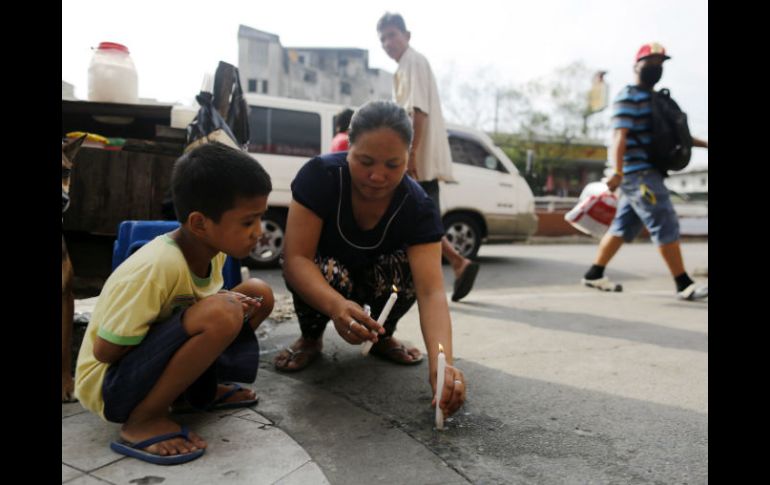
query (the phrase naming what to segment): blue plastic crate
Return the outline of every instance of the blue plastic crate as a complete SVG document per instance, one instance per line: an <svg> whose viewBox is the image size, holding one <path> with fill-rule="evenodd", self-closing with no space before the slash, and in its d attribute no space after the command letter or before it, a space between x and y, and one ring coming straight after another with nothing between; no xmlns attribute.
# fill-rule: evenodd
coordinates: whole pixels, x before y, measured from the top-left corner
<svg viewBox="0 0 770 485"><path fill-rule="evenodd" d="M117 238L113 246L112 271L138 249L156 237L174 230L180 226L178 221L147 221L132 220L120 222ZM240 261L227 255L223 270L224 288L231 289L241 283Z"/></svg>

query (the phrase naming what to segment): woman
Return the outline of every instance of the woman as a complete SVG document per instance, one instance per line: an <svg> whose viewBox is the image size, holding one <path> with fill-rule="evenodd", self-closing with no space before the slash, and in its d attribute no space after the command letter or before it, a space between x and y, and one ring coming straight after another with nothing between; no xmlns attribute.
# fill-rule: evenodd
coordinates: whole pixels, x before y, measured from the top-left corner
<svg viewBox="0 0 770 485"><path fill-rule="evenodd" d="M405 176L412 133L411 123L405 111L392 102L376 101L359 108L351 121L349 151L316 157L305 164L292 183L292 200L288 214L284 251L284 277L292 294L302 333L294 343L275 357L274 364L279 371L297 371L306 367L321 354L323 331L330 318L343 340L356 346L369 339L374 343L370 353L401 364L417 364L424 358L417 348L408 349L393 336L397 322L417 300L422 331L429 358L429 380L435 396L437 359L439 343L443 346L447 363L440 406L446 416L455 412L464 402L466 390L464 374L453 365L451 325L441 266L441 241L443 226L434 203L414 180ZM392 286L398 289L397 301L382 327L361 307L369 303L373 317L378 317L390 295Z"/></svg>

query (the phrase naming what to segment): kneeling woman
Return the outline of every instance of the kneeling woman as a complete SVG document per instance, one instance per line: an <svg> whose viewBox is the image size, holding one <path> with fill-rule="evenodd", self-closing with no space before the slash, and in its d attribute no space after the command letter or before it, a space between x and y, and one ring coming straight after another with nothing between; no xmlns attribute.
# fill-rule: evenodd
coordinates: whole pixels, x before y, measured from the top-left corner
<svg viewBox="0 0 770 485"><path fill-rule="evenodd" d="M350 151L319 156L306 163L292 183L292 199L287 218L284 255L284 276L292 295L302 334L291 346L278 354L273 363L279 371L295 371L303 369L321 353L322 335L330 318L343 340L355 345L371 339L375 343L370 352L400 364L417 364L424 358L417 348L408 349L393 337L397 322L417 300L421 328L429 359L429 381L435 393L438 344L442 343L447 360L441 406L446 416L453 413L464 403L466 388L464 374L453 365L451 323L441 270L441 238L444 232L437 208L418 183L405 175L412 136L410 119L404 110L392 102L376 101L364 105L353 116L349 132ZM388 299L394 284L398 290L398 299L383 326L367 315L362 306L369 303L374 318L379 315Z"/></svg>

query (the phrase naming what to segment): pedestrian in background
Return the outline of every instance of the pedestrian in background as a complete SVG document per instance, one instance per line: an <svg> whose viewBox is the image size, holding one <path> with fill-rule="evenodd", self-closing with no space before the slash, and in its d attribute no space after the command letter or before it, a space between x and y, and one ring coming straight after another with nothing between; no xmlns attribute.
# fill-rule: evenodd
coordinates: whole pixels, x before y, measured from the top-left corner
<svg viewBox="0 0 770 485"><path fill-rule="evenodd" d="M346 108L335 116L335 135L332 141L331 148L331 152L347 151L349 147L348 130L353 113L354 113L352 109Z"/></svg>
<svg viewBox="0 0 770 485"><path fill-rule="evenodd" d="M609 154L616 170L606 184L613 193L620 186L621 195L615 217L608 231L601 240L595 262L581 280L584 285L606 291L622 291L622 286L612 282L604 275L605 267L625 242L631 242L646 226L653 241L657 246L674 279L678 298L685 300L701 299L708 297L708 285L697 286L685 270L680 245L679 223L667 189L664 184L665 172L658 168L650 147L653 143L652 124L652 98L655 84L662 78L663 62L671 58L659 43L643 44L636 54L634 69L637 84L625 86L614 101L612 120L613 136ZM708 142L692 137L693 146L708 148Z"/></svg>
<svg viewBox="0 0 770 485"><path fill-rule="evenodd" d="M394 99L411 116L414 132L414 139L409 153L408 174L417 181L433 200L440 213L439 189L439 180L453 182L452 162L447 133L441 108L436 80L427 59L409 45L411 34L406 28L404 20L400 14L385 13L377 22L377 29L381 44L388 56L398 62L398 68L393 78L393 87ZM467 295L473 287L480 265L459 254L445 236L441 240L442 256L448 260L454 271L455 279L452 301L458 301Z"/></svg>

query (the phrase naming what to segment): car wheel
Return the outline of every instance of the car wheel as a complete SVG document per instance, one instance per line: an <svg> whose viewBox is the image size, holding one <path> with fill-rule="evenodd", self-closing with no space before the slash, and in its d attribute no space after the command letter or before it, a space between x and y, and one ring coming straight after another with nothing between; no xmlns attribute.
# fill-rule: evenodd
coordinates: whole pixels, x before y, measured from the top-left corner
<svg viewBox="0 0 770 485"><path fill-rule="evenodd" d="M445 235L456 251L466 258L473 259L477 254L481 244L481 231L477 222L472 216L465 214L450 214L444 218Z"/></svg>
<svg viewBox="0 0 770 485"><path fill-rule="evenodd" d="M283 250L286 221L286 217L284 212L272 209L269 209L262 218L262 234L256 247L244 261L244 264L251 268L266 268L277 267L279 264L279 258Z"/></svg>

